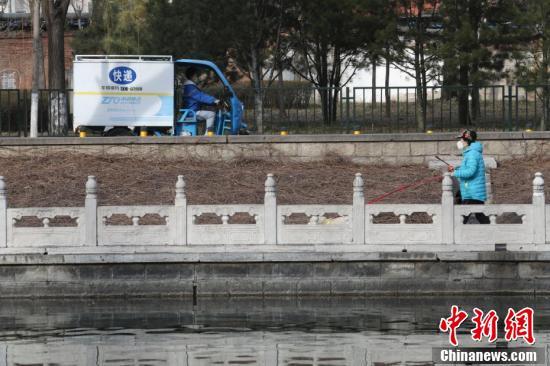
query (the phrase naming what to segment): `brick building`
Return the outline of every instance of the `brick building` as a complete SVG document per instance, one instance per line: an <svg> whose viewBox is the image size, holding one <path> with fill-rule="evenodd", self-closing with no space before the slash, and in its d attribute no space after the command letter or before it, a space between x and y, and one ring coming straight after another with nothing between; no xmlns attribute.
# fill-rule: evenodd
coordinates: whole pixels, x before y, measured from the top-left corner
<svg viewBox="0 0 550 366"><path fill-rule="evenodd" d="M32 35L30 31L24 31L11 35L13 36L3 35L0 31L0 89L30 89L32 85L32 53ZM71 45L73 37L73 33L66 33L65 38L65 65L67 72L67 84L70 88L72 84L71 80L73 52ZM45 34L42 39L44 54L44 59L45 79L47 84L47 76L48 64L47 60L48 54L48 41Z"/></svg>
<svg viewBox="0 0 550 366"><path fill-rule="evenodd" d="M32 31L29 4L28 0L0 0L0 89L30 89L32 85ZM71 45L75 29L87 25L91 8L91 0L71 0L67 15L67 22L68 30L65 35L65 64L67 72L67 84L70 88L72 84L72 65L73 53ZM44 54L45 79L47 84L47 71L48 41L44 30L42 39ZM41 20L45 28L45 20Z"/></svg>

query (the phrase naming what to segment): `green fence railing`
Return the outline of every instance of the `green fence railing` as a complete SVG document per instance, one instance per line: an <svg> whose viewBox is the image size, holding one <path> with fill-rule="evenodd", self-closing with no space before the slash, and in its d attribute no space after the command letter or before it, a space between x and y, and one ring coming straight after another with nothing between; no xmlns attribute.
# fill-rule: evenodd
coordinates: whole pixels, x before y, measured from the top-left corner
<svg viewBox="0 0 550 366"><path fill-rule="evenodd" d="M272 133L284 129L297 133L346 133L352 130L359 130L365 133L372 133L440 131L447 131L468 126L481 130L508 131L529 129L538 130L550 128L550 86L529 86L525 85L505 86L498 86L480 87L437 87L431 86L418 94L416 87L354 87L326 90L315 88L299 91L272 88L262 94L262 102L261 115L255 107L255 100L253 90L238 91L246 106L246 119L254 129L259 129L260 122L265 133ZM328 97L323 98L322 92L334 98L332 105L326 106Z"/></svg>
<svg viewBox="0 0 550 366"><path fill-rule="evenodd" d="M276 87L264 88L258 94L251 88L236 88L236 93L245 105L244 117L252 133L274 134L284 130L294 133L349 133L356 130L366 133L449 131L467 127L489 131L550 130L550 85L500 85L476 87L440 86L431 86L419 91L414 87L375 87L314 88L301 85L292 87ZM31 91L0 89L0 136L28 136L30 121L30 103ZM49 136L57 115L52 113L52 103L59 103L59 90L41 90L39 108L39 135ZM66 96L69 115L65 135L72 130L72 91L68 90ZM175 109L181 105L181 91L178 87L175 94ZM222 93L215 89L207 89L211 94Z"/></svg>

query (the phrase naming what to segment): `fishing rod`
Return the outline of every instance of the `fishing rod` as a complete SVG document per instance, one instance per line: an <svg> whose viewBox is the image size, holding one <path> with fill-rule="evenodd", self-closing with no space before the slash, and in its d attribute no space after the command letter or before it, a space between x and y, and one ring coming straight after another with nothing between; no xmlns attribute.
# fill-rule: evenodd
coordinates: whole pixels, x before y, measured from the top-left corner
<svg viewBox="0 0 550 366"><path fill-rule="evenodd" d="M440 161L447 165L447 166L451 166L451 164L450 164L444 160L440 158L440 157L436 155L435 158Z"/></svg>
<svg viewBox="0 0 550 366"><path fill-rule="evenodd" d="M377 197L367 202L367 204L372 204L378 202L391 195L395 193L403 191L409 189L415 188L431 182L434 181L443 179L441 175L437 175L439 176L434 176L422 179L414 182L410 184L400 186L395 189Z"/></svg>
<svg viewBox="0 0 550 366"><path fill-rule="evenodd" d="M383 194L367 202L367 204L372 204L378 202L391 195L408 189L412 189L429 183L433 181L440 180L444 177L440 175L436 176L421 179L410 184L404 185L398 187L393 190ZM452 166L448 162L436 155L435 158L448 166Z"/></svg>

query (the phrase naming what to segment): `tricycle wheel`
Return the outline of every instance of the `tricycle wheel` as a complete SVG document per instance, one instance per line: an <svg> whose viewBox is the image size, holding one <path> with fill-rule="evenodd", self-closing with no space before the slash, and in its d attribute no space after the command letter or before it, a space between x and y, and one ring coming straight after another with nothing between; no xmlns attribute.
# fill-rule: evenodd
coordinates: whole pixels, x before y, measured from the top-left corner
<svg viewBox="0 0 550 366"><path fill-rule="evenodd" d="M132 131L129 128L125 127L118 126L111 129L103 133L103 136L109 137L118 136L134 136Z"/></svg>

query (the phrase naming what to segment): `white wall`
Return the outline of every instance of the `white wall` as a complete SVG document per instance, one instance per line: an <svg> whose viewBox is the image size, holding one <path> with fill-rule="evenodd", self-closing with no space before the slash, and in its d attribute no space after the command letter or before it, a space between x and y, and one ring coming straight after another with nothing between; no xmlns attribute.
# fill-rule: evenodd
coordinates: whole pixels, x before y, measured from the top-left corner
<svg viewBox="0 0 550 366"><path fill-rule="evenodd" d="M406 74L399 70L394 67L390 67L390 81L389 85L394 87L409 86L415 86L415 80ZM352 87L372 87L372 69L362 69L357 71L355 75L347 86ZM385 65L376 67L376 86L381 87L385 85Z"/></svg>
<svg viewBox="0 0 550 366"><path fill-rule="evenodd" d="M8 0L7 4L4 10L4 14L30 14L30 0ZM88 14L91 8L92 4L92 0L71 0L68 11L69 14L74 14L75 10L73 4L78 7L82 6L82 14Z"/></svg>
<svg viewBox="0 0 550 366"><path fill-rule="evenodd" d="M372 79L372 69L362 69L357 71L355 75L347 86L352 87L371 87ZM415 82L413 78L409 77L408 75L393 67L390 67L390 86L414 86ZM376 78L378 87L384 86L385 80L385 66L383 65L377 67L376 72L377 73ZM291 71L285 70L283 73L283 79L286 81L294 81L301 80L300 77ZM345 78L349 77L349 75Z"/></svg>

